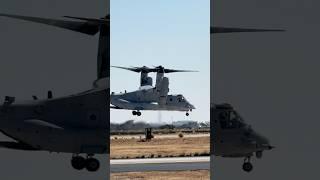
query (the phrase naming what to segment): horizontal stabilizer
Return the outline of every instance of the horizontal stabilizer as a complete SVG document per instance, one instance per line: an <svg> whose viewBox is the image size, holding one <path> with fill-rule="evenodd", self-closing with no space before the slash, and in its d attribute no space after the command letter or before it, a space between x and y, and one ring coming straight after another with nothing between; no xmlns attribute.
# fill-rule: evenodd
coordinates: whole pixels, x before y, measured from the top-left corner
<svg viewBox="0 0 320 180"><path fill-rule="evenodd" d="M281 32L286 30L274 29L258 29L242 28L236 28L220 27L211 27L210 29L210 33L230 33L247 32Z"/></svg>
<svg viewBox="0 0 320 180"><path fill-rule="evenodd" d="M35 148L34 148L31 146L30 145L18 142L2 141L0 141L0 147L5 148L11 149L22 150L39 150Z"/></svg>
<svg viewBox="0 0 320 180"><path fill-rule="evenodd" d="M1 14L0 12L0 16L23 20L28 21L44 24L53 26L78 32L90 35L94 35L99 32L100 25L109 23L109 20L105 19L95 19L87 18L71 17L67 16L65 17L76 19L82 21L77 21L59 20L55 19L43 18L27 16L14 15L6 14Z"/></svg>

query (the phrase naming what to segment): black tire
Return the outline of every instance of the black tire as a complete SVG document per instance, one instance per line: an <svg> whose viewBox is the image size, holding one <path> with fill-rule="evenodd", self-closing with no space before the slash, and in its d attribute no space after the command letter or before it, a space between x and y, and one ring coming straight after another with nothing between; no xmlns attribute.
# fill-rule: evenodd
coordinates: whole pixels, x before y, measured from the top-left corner
<svg viewBox="0 0 320 180"><path fill-rule="evenodd" d="M246 162L245 164L244 162L242 169L243 167L243 170L247 172L251 172L253 168L253 166L250 162Z"/></svg>
<svg viewBox="0 0 320 180"><path fill-rule="evenodd" d="M136 111L132 111L132 115L137 115L137 112Z"/></svg>
<svg viewBox="0 0 320 180"><path fill-rule="evenodd" d="M137 116L141 116L141 112L137 112Z"/></svg>
<svg viewBox="0 0 320 180"><path fill-rule="evenodd" d="M186 113L186 116L189 116L189 113Z"/></svg>
<svg viewBox="0 0 320 180"><path fill-rule="evenodd" d="M88 158L86 161L86 165L85 165L87 170L90 172L94 172L98 170L100 167L100 163L97 159L93 158Z"/></svg>
<svg viewBox="0 0 320 180"><path fill-rule="evenodd" d="M86 159L80 156L76 156L72 158L71 163L73 168L77 170L81 170L85 168L86 166Z"/></svg>

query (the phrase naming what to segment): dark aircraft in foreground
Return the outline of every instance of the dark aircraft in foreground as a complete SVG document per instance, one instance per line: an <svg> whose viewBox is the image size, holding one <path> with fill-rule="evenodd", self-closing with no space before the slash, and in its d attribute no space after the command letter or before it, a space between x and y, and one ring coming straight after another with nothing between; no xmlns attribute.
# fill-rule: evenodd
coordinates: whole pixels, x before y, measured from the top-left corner
<svg viewBox="0 0 320 180"><path fill-rule="evenodd" d="M96 154L109 154L109 103L110 99L109 94L109 52L110 20L109 16L99 19L75 17L66 17L67 19L60 20L23 16L4 14L0 14L0 16L12 18L44 24L66 29L90 35L94 35L100 32L99 45L97 63L97 78L94 82L92 88L84 92L76 93L72 95L64 97L53 97L52 92L49 90L47 99L38 99L35 95L31 101L16 101L14 97L7 96L4 102L0 107L0 131L4 134L12 139L12 141L0 142L0 146L4 148L9 148L18 150L37 151L60 152L73 154L71 161L73 168L80 170L85 168L89 171L97 171L100 166L100 162L93 156ZM85 153L85 157L79 155Z"/></svg>

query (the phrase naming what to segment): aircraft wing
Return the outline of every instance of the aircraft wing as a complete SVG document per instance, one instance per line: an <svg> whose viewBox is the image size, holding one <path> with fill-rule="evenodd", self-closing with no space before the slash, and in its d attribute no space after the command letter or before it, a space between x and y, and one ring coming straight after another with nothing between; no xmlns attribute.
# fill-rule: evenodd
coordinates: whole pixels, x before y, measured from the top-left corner
<svg viewBox="0 0 320 180"><path fill-rule="evenodd" d="M74 31L79 32L90 35L95 35L98 31L99 33L99 25L102 23L109 23L109 21L102 19L84 18L72 17L66 16L66 18L68 18L77 19L78 21L59 20L46 18L33 17L29 16L22 16L18 15L4 14L0 13L0 16L23 20L28 21L44 24L62 28Z"/></svg>
<svg viewBox="0 0 320 180"><path fill-rule="evenodd" d="M39 150L35 148L34 148L31 146L27 144L19 142L4 141L0 141L0 148L16 149L17 150Z"/></svg>
<svg viewBox="0 0 320 180"><path fill-rule="evenodd" d="M252 28L254 29L248 28L237 28L221 27L217 27L215 26L210 28L210 33L231 33L248 32L281 32L286 30L276 29L256 29Z"/></svg>

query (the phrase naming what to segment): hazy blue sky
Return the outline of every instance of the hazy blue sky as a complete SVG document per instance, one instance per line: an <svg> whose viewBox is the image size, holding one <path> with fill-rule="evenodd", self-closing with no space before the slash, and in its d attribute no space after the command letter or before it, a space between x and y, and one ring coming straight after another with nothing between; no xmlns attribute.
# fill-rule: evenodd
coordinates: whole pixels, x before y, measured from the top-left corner
<svg viewBox="0 0 320 180"><path fill-rule="evenodd" d="M126 66L155 66L162 65L168 68L187 69L198 70L198 73L190 73L168 74L170 82L170 94L182 94L197 108L187 119L202 121L209 121L210 86L209 45L210 40L209 35L209 19L210 11L209 0L163 0L159 1L141 0L134 1L130 0L115 0L111 2L111 65ZM118 69L111 69L111 91L116 92L138 90L140 74ZM154 122L158 121L160 113L151 111L144 111L142 116L138 118L131 115L131 111L117 110L111 110L111 122L121 122L132 118ZM162 117L163 121L180 120L186 119L185 112L162 112ZM149 74L154 77L156 74Z"/></svg>

